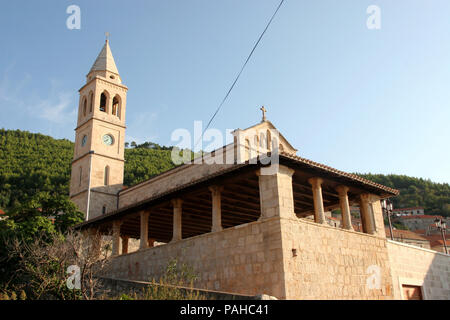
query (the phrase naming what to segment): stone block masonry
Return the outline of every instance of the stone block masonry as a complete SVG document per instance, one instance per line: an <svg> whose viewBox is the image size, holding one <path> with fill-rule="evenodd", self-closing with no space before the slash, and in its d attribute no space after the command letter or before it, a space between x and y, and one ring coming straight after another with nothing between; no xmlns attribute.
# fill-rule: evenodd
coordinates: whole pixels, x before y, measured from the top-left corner
<svg viewBox="0 0 450 320"><path fill-rule="evenodd" d="M277 217L262 221L258 221L226 229L220 232L209 233L151 248L147 248L131 253L115 257L110 270L105 276L116 279L127 279L145 281L160 278L164 273L166 267L171 259L176 258L179 263L185 263L193 268L199 278L194 284L196 288L228 292L234 292L245 295L252 295L265 294L277 297L284 297L283 269L281 244L280 221Z"/></svg>
<svg viewBox="0 0 450 320"><path fill-rule="evenodd" d="M450 300L450 256L442 253L397 242L388 240L387 245L394 284L394 299L404 299L402 286L406 285L421 286L422 295L424 299L443 300Z"/></svg>
<svg viewBox="0 0 450 320"><path fill-rule="evenodd" d="M195 288L219 291L251 296L266 294L281 299L402 299L401 284L416 284L423 285L425 299L450 299L450 256L431 251L389 241L382 237L341 229L296 218L284 218L274 217L210 233L115 257L109 273L105 276L110 278L148 281L154 278L158 280L162 276L169 261L173 258L192 267L199 278L194 284ZM379 271L379 283L375 282L375 287L367 285L374 265Z"/></svg>

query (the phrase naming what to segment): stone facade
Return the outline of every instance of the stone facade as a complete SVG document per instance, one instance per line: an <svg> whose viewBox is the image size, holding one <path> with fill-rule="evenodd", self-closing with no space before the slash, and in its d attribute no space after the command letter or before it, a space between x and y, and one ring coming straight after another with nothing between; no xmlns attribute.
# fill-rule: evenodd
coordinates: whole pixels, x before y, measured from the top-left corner
<svg viewBox="0 0 450 320"><path fill-rule="evenodd" d="M286 290L286 299L392 299L392 281L390 276L388 255L385 239L375 236L348 230L338 229L327 225L314 223L301 219L282 219L281 224ZM379 288L371 289L367 286L368 274L368 268L374 265L381 268L381 282Z"/></svg>
<svg viewBox="0 0 450 320"><path fill-rule="evenodd" d="M148 181L146 181L130 188L124 190L119 193L119 208L125 207L148 198L150 196L156 196L161 193L166 191L188 183L195 180L209 176L222 170L231 169L234 165L224 164L201 165L191 164L186 164L162 174Z"/></svg>
<svg viewBox="0 0 450 320"><path fill-rule="evenodd" d="M402 285L409 285L420 286L422 291L422 295L424 299L435 299L450 300L450 256L430 250L388 240L387 245L390 265L393 281L393 291L395 299L404 299Z"/></svg>
<svg viewBox="0 0 450 320"><path fill-rule="evenodd" d="M395 219L400 222L406 226L409 230L426 230L430 229L430 226L434 226L435 224L435 220L437 219L441 219L447 223L448 226L450 223L450 219L441 216L435 215L413 215L409 216L402 216Z"/></svg>
<svg viewBox="0 0 450 320"><path fill-rule="evenodd" d="M147 281L161 277L169 261L174 258L191 266L200 278L195 284L196 288L249 295L266 294L281 299L402 299L400 283L423 286L425 299L450 299L450 257L439 253L389 241L380 237L332 227L296 218L292 219L275 217L228 229L122 255L116 257L107 276L111 278ZM372 288L368 286L371 266L379 267L381 277L379 287Z"/></svg>
<svg viewBox="0 0 450 320"><path fill-rule="evenodd" d="M106 276L117 279L126 279L148 281L154 278L158 280L164 273L166 267L171 259L176 258L179 263L185 263L192 267L199 278L194 285L198 288L249 295L266 294L277 297L284 297L283 265L280 226L279 218L272 218L226 229L220 232L210 233L162 245L115 257L110 271Z"/></svg>

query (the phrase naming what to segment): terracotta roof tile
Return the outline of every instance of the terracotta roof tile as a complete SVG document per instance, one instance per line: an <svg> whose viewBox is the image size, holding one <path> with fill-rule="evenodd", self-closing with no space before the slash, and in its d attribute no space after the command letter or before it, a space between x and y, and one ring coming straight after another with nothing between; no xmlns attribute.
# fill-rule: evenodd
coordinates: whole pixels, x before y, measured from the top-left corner
<svg viewBox="0 0 450 320"><path fill-rule="evenodd" d="M440 219L444 219L444 217L437 215L414 215L410 216L401 216L397 218L404 219L434 219L438 218Z"/></svg>
<svg viewBox="0 0 450 320"><path fill-rule="evenodd" d="M393 229L393 232L394 238L412 239L416 240L427 241L429 240L427 238L416 233L408 230ZM386 236L389 237L390 235L390 230L389 228L385 228L386 232Z"/></svg>
<svg viewBox="0 0 450 320"><path fill-rule="evenodd" d="M294 155L289 154L284 152L280 152L281 156L294 160L312 167L320 169L329 173L332 173L364 184L384 191L389 193L393 195L399 195L399 190L394 189L374 182L363 178L357 175L338 170L329 166L315 162L311 160Z"/></svg>

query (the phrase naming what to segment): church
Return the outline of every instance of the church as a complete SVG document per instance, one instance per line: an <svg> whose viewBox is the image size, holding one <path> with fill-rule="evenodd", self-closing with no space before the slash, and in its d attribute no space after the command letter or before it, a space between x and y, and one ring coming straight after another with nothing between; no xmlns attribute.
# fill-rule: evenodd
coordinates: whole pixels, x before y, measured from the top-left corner
<svg viewBox="0 0 450 320"><path fill-rule="evenodd" d="M85 215L85 222L76 227L84 231L112 235L112 261L108 276L112 279L148 281L161 276L167 263L173 258L192 267L198 276L194 286L199 289L250 296L267 295L279 299L450 299L450 256L386 239L381 201L399 194L396 190L299 156L297 151L266 117L264 107L262 120L246 129L237 129L233 132L234 142L133 186L123 186L127 87L123 83L107 40L86 77L86 83L81 87L70 186L70 198ZM327 213L337 209L340 213L341 226L335 228L327 223ZM352 223L351 206L359 207L361 226L357 231ZM133 251L130 242L139 244Z"/></svg>

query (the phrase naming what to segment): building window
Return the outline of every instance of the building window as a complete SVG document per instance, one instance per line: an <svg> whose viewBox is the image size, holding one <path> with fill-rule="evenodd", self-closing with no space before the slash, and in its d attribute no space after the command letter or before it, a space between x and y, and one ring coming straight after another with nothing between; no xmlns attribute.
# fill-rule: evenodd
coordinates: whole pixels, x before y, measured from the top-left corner
<svg viewBox="0 0 450 320"><path fill-rule="evenodd" d="M83 100L83 116L86 116L87 112L87 100L85 97Z"/></svg>
<svg viewBox="0 0 450 320"><path fill-rule="evenodd" d="M79 170L79 185L81 188L82 180L82 167L80 167Z"/></svg>
<svg viewBox="0 0 450 320"><path fill-rule="evenodd" d="M94 93L90 92L89 103L89 113L92 113L93 109L93 94Z"/></svg>
<svg viewBox="0 0 450 320"><path fill-rule="evenodd" d="M250 142L249 139L245 139L245 160L249 160L251 156L250 146Z"/></svg>
<svg viewBox="0 0 450 320"><path fill-rule="evenodd" d="M103 206L102 209L102 214L105 214L106 212L106 206Z"/></svg>
<svg viewBox="0 0 450 320"><path fill-rule="evenodd" d="M105 93L102 93L100 99L100 111L105 112L107 112L106 108L107 104L107 97Z"/></svg>
<svg viewBox="0 0 450 320"><path fill-rule="evenodd" d="M105 186L109 185L109 173L110 169L109 166L107 166L105 167L104 176L104 184Z"/></svg>
<svg viewBox="0 0 450 320"><path fill-rule="evenodd" d="M264 133L262 131L260 134L260 147L261 149L265 149L266 147L265 142L266 144L266 138Z"/></svg>

